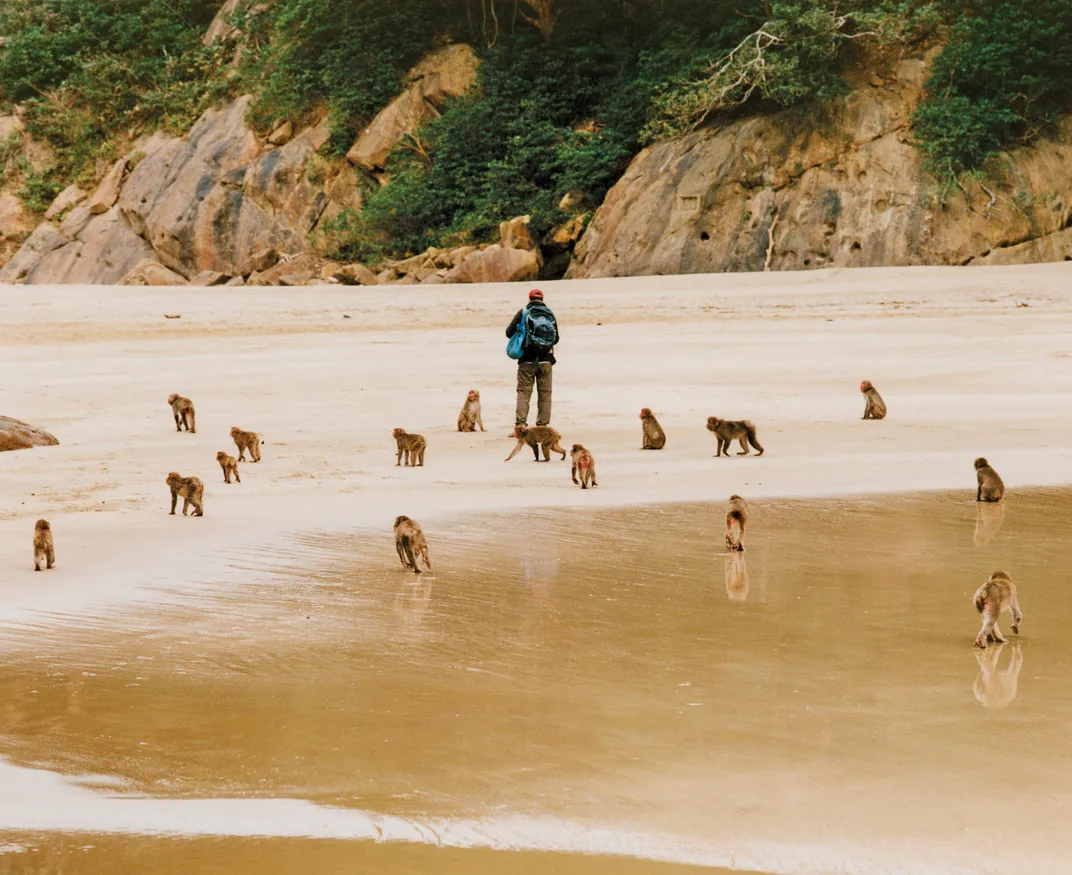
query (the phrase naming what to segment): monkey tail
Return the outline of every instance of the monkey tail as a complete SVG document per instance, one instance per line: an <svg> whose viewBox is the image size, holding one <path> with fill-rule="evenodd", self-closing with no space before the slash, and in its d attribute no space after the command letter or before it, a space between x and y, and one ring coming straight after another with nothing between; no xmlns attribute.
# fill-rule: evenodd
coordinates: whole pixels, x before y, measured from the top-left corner
<svg viewBox="0 0 1072 875"><path fill-rule="evenodd" d="M746 427L747 437L753 448L758 451L758 455L762 455L764 452L764 448L759 443L756 436L756 429L754 425L748 424Z"/></svg>
<svg viewBox="0 0 1072 875"><path fill-rule="evenodd" d="M973 601L977 611L981 614L984 610L987 600L986 588L981 588L975 595Z"/></svg>

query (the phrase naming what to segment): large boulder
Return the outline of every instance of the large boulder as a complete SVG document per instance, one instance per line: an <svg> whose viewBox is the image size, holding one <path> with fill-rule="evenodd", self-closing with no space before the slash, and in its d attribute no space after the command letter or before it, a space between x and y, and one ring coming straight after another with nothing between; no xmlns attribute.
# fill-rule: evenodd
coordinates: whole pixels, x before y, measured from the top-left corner
<svg viewBox="0 0 1072 875"><path fill-rule="evenodd" d="M792 112L747 118L654 145L641 152L606 197L577 246L568 274L571 278L923 264L957 264L1064 257L1066 250L1059 235L1069 215L1059 206L1072 203L1072 119L1067 119L1055 136L1006 155L994 181L965 182L965 190L944 197L936 181L923 170L922 157L908 135L926 75L926 58L904 59L877 87L864 79L823 117Z"/></svg>
<svg viewBox="0 0 1072 875"><path fill-rule="evenodd" d="M72 184L63 190L53 201L45 213L45 220L51 220L61 216L82 201L88 195L76 184Z"/></svg>
<svg viewBox="0 0 1072 875"><path fill-rule="evenodd" d="M126 158L122 158L114 163L105 175L95 191L86 204L87 209L91 215L99 215L110 209L117 201L120 193L123 177L128 163Z"/></svg>
<svg viewBox="0 0 1072 875"><path fill-rule="evenodd" d="M118 284L123 285L156 286L171 286L186 285L187 281L185 277L172 271L158 262L154 259L145 259L137 264Z"/></svg>
<svg viewBox="0 0 1072 875"><path fill-rule="evenodd" d="M44 446L58 445L59 441L51 434L21 421L0 415L0 451L9 451Z"/></svg>
<svg viewBox="0 0 1072 875"><path fill-rule="evenodd" d="M39 262L43 258L68 241L54 225L48 222L42 222L34 230L15 255L0 271L0 284L8 284L21 283Z"/></svg>
<svg viewBox="0 0 1072 875"><path fill-rule="evenodd" d="M531 250L507 249L496 245L468 254L457 267L451 270L444 278L446 282L457 283L511 282L533 280L538 276L539 266L535 253Z"/></svg>
<svg viewBox="0 0 1072 875"><path fill-rule="evenodd" d="M404 91L375 116L367 128L360 134L347 154L347 158L354 164L371 171L383 169L390 153L404 136L415 134L422 123L438 116L448 100L461 96L476 83L478 59L470 47L464 44L447 45L432 53L408 72Z"/></svg>

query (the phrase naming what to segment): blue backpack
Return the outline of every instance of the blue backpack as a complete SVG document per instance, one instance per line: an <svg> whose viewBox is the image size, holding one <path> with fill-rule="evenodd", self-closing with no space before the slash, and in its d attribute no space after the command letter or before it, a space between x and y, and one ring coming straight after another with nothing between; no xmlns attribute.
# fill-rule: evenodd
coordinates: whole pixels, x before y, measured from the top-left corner
<svg viewBox="0 0 1072 875"><path fill-rule="evenodd" d="M521 319L518 328L508 341L506 349L508 357L512 359L517 360L521 358L525 349L527 316Z"/></svg>
<svg viewBox="0 0 1072 875"><path fill-rule="evenodd" d="M525 328L525 349L533 351L540 355L548 354L553 348L557 332L552 314L546 307L539 305L527 307L523 321Z"/></svg>

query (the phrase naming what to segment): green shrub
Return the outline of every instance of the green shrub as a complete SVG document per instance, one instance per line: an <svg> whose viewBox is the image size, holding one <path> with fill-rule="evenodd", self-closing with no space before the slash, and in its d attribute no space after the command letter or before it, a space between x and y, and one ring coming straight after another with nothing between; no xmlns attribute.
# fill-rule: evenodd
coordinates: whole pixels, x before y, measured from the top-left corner
<svg viewBox="0 0 1072 875"><path fill-rule="evenodd" d="M953 20L947 34L947 43L935 60L927 84L927 95L917 110L914 130L932 171L945 179L984 165L996 152L1030 140L1055 120L1057 111L1072 106L1072 11L1067 0L983 0Z"/></svg>

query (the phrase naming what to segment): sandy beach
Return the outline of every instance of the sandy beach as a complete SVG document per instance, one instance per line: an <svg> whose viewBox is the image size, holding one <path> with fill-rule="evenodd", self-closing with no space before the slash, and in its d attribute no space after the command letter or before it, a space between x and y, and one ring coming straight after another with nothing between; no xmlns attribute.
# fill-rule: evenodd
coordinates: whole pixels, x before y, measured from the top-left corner
<svg viewBox="0 0 1072 875"><path fill-rule="evenodd" d="M37 852L62 855L74 834L130 854L145 846L163 873L172 857L158 834L196 836L200 871L214 871L249 838L336 841L341 866L378 854L385 872L471 871L489 851L503 872L547 871L540 855L553 851L584 875L644 870L638 859L777 873L1061 873L1068 850L1056 827L1068 802L1063 730L1069 705L1062 518L1069 496L1072 479L1072 264L1028 268L920 269L678 277L545 284L562 329L552 423L597 456L600 488L583 492L570 482L568 460L535 465L524 452L509 463L515 372L503 332L526 287L251 289L5 288L0 329L5 413L55 433L60 446L0 454L0 853L31 864ZM1005 653L973 654L970 592L996 566L1025 583L1026 638ZM400 512L424 524L438 572L418 579L399 570L389 527ZM748 558L721 557L721 504L735 491L756 502ZM707 415L753 420L766 454L716 459ZM241 465L242 484L225 485L215 458L233 425L264 434L263 462ZM168 516L171 469L206 482L205 517ZM973 458L986 455L1011 491L1002 506L975 507ZM53 522L58 564L48 573L32 572L32 522L43 515ZM427 435L426 467L395 468L393 427ZM481 389L487 433L458 434L456 415L468 388ZM665 451L640 451L640 407L654 409L669 436ZM175 433L168 393L189 395L197 406L197 434ZM864 423L860 380L873 380L890 408L888 420ZM976 750L996 734L1011 745L994 774L980 774ZM1003 822L1012 842L989 831L994 798L970 792L981 781L1010 805ZM901 580L913 615L884 586Z"/></svg>
<svg viewBox="0 0 1072 875"><path fill-rule="evenodd" d="M225 557L229 546L267 544L286 532L381 527L390 549L390 524L398 512L426 521L472 511L591 506L769 496L811 496L974 487L973 457L987 455L1010 487L1072 483L1072 264L982 269L931 268L644 278L545 284L547 299L562 325L552 419L567 444L583 442L597 457L601 487L583 492L569 482L568 461L536 466L522 454L506 465L514 401L514 366L505 355L504 327L526 294L520 286L417 288L142 289L97 287L10 287L3 289L0 365L6 378L2 412L54 432L61 446L0 454L1 619L79 599L121 597L124 587ZM708 415L753 420L767 452L763 457L713 459L715 440L703 427ZM236 452L227 430L233 425L263 433L263 463L242 465L243 484L226 486L214 457L218 449ZM172 469L206 482L204 519L170 518L165 477ZM58 565L46 578L32 572L30 545L33 521L43 515L54 524ZM430 444L424 469L396 469L391 429L398 426L425 434ZM456 414L469 387L481 389L487 433L458 434ZM638 410L651 406L669 435L664 452L641 452ZM172 391L195 399L198 434L176 434L166 399ZM858 384L864 377L876 383L891 409L887 421L864 423Z"/></svg>

